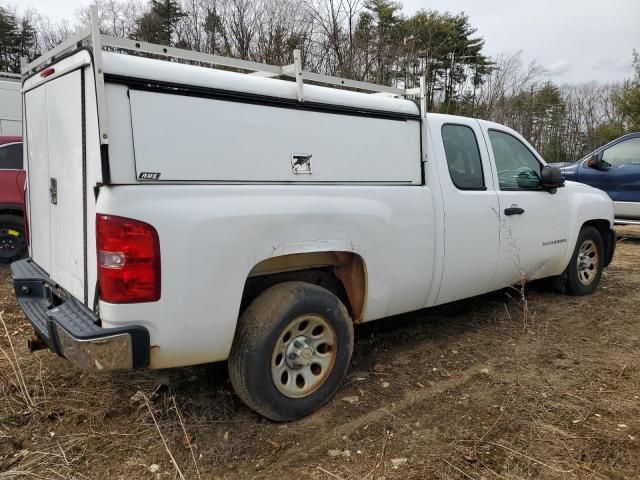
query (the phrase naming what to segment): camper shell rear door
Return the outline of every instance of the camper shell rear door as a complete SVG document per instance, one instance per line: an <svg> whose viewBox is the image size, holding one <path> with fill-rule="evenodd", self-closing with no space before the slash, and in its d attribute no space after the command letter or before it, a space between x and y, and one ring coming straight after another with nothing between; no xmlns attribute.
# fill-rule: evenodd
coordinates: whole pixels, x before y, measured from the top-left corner
<svg viewBox="0 0 640 480"><path fill-rule="evenodd" d="M96 283L95 222L96 187L102 183L102 176L94 75L90 50L82 49L30 76L23 84L25 135L24 143L28 185L27 197L31 240L31 258L59 285L89 307L93 306Z"/></svg>

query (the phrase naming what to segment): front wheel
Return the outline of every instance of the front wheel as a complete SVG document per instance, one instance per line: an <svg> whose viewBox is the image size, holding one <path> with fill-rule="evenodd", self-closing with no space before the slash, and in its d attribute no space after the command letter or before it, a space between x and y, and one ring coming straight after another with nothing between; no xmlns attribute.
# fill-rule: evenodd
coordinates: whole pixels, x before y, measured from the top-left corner
<svg viewBox="0 0 640 480"><path fill-rule="evenodd" d="M604 266L604 254L603 241L599 232L595 227L587 225L580 231L572 257L569 264L563 273L554 279L556 287L563 292L571 295L582 296L590 294L596 289L599 284Z"/></svg>
<svg viewBox="0 0 640 480"><path fill-rule="evenodd" d="M346 308L334 294L323 288L305 282L286 282L271 287L258 296L241 315L229 359L229 374L236 393L251 409L272 420L279 421L297 420L315 411L328 401L335 393L348 368L353 348L353 325Z"/></svg>

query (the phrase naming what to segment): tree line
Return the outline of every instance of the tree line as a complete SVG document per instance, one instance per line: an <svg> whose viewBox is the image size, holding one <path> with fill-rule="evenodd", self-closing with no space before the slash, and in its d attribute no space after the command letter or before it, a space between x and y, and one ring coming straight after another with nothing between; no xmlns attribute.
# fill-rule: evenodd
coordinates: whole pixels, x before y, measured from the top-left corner
<svg viewBox="0 0 640 480"><path fill-rule="evenodd" d="M519 52L491 58L484 53L484 43L466 14L421 10L411 15L404 14L400 3L386 0L97 0L102 33L214 54L279 65L292 63L292 50L301 50L303 69L359 80L408 88L417 86L421 76L426 76L429 111L475 116L505 124L521 132L549 162L576 159L603 143L629 131L640 130L640 60L634 51L635 77L619 84L589 83L559 86L545 79L544 70L535 63L524 65ZM88 22L89 8L78 9L73 26L68 21L54 22L32 10L22 13L0 6L0 70L19 72L21 56L31 60L58 43Z"/></svg>

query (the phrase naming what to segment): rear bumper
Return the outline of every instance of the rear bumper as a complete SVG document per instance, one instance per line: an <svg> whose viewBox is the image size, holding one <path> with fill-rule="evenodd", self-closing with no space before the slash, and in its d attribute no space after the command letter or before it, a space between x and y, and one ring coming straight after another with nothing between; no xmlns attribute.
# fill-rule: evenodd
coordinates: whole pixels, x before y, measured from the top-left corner
<svg viewBox="0 0 640 480"><path fill-rule="evenodd" d="M69 294L58 285L31 259L14 262L11 266L16 296L21 307L37 333L52 351L66 358L84 371L94 371L117 370L148 367L149 363L149 334L146 328L134 325L120 328L100 328L98 317L82 303Z"/></svg>

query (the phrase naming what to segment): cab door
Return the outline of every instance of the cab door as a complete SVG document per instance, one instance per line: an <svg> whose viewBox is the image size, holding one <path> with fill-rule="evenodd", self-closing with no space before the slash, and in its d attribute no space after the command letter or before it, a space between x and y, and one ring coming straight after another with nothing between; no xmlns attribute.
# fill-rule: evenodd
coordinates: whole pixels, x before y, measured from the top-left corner
<svg viewBox="0 0 640 480"><path fill-rule="evenodd" d="M23 151L22 144L19 137L10 138L14 141L0 145L0 206L8 206L22 208L24 201L24 191L25 173L23 169Z"/></svg>
<svg viewBox="0 0 640 480"><path fill-rule="evenodd" d="M531 146L517 133L507 128L486 122L482 122L484 135L487 141L493 174L497 184L500 222L500 250L494 290L520 282L558 274L562 272L566 250L574 247L568 244L570 211L568 194L564 188L559 188L553 193L541 187L541 171L545 164Z"/></svg>
<svg viewBox="0 0 640 480"><path fill-rule="evenodd" d="M435 303L440 304L485 293L491 290L496 270L499 248L499 207L488 156L484 143L482 133L477 121L465 118L434 115L429 117L429 126L439 172L441 189L444 200L444 258L441 284Z"/></svg>

